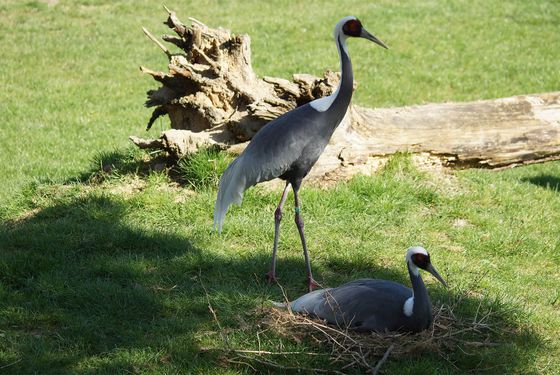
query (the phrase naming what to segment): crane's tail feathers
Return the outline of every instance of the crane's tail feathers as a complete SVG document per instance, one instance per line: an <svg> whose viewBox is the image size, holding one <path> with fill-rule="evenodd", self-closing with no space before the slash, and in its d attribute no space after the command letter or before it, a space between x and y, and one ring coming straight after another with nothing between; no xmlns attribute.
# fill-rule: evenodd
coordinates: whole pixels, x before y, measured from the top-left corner
<svg viewBox="0 0 560 375"><path fill-rule="evenodd" d="M286 302L282 302L270 301L273 306L280 309L288 309L288 303Z"/></svg>
<svg viewBox="0 0 560 375"><path fill-rule="evenodd" d="M291 303L291 311L296 312L311 313L316 307L322 305L326 300L325 295L330 292L330 288L326 289L319 289L306 294L300 297ZM335 304L337 302L334 300Z"/></svg>
<svg viewBox="0 0 560 375"><path fill-rule="evenodd" d="M220 179L219 188L214 210L214 229L221 233L222 228L225 217L230 205L234 203L238 205L242 204L243 194L247 187L246 184L246 177L243 170L242 156L236 159L231 163L223 174Z"/></svg>

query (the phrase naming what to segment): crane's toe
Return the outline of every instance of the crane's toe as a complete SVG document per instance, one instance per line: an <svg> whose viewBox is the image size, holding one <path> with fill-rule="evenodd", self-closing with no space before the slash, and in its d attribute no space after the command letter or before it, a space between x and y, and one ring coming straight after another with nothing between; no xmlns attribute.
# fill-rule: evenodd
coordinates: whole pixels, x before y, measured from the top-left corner
<svg viewBox="0 0 560 375"><path fill-rule="evenodd" d="M312 276L309 276L308 279L308 288L309 292L311 292L315 289L319 289L321 288L320 284L319 284L314 280Z"/></svg>
<svg viewBox="0 0 560 375"><path fill-rule="evenodd" d="M265 277L269 283L276 283L278 282L274 272L271 270L265 274Z"/></svg>

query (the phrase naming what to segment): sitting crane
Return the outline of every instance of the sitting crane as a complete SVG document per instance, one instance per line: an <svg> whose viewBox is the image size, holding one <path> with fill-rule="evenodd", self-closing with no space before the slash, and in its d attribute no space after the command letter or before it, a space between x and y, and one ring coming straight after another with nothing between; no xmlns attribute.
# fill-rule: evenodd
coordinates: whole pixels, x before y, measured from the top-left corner
<svg viewBox="0 0 560 375"><path fill-rule="evenodd" d="M405 257L413 289L392 281L375 279L362 279L349 282L336 288L330 288L313 291L298 298L290 304L291 310L295 312L308 314L325 320L342 328L348 328L358 331L372 331L381 332L394 331L417 332L428 328L432 322L432 307L427 291L419 272L419 268L428 271L447 288L447 284L432 265L427 251L422 247L412 247L408 249Z"/></svg>

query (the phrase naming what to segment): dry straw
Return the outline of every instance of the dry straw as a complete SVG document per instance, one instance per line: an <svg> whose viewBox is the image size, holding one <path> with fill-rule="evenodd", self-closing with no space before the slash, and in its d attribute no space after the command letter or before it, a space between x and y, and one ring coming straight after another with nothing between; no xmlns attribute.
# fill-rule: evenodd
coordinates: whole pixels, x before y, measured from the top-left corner
<svg viewBox="0 0 560 375"><path fill-rule="evenodd" d="M462 303L462 298L458 298L451 304L443 304L433 308L433 323L430 328L419 333L398 333L394 332L380 333L373 332L361 333L331 325L312 317L292 313L290 309L267 306L261 307L255 311L253 316L257 316L259 330L256 335L258 347L254 349L240 348L232 348L227 331L222 328L205 287L201 282L206 294L209 309L217 326L224 347L202 349L206 351L220 351L222 360L227 363L247 367L257 371L258 365L281 370L297 370L310 372L343 374L347 371L358 369L371 374L378 374L381 368L390 357L414 356L423 353L436 353L453 366L449 356L454 350L461 350L468 354L469 350L497 345L490 340L494 330L490 322L495 312L491 309L481 314L482 299L474 316L466 318L457 316L453 311ZM281 347L276 350L261 350L260 337L268 332L272 332L285 338L292 342L305 342L318 351L286 351ZM322 363L328 364L328 368L311 368L299 363L308 363L309 356L325 358ZM254 325L246 325L244 330L254 330Z"/></svg>

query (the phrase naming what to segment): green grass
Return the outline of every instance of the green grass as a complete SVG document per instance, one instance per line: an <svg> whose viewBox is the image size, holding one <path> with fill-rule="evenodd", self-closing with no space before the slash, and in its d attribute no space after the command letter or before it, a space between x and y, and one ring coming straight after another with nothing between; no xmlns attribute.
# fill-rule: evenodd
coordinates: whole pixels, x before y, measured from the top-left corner
<svg viewBox="0 0 560 375"><path fill-rule="evenodd" d="M200 154L182 164L191 167L170 170L165 160L129 147L128 134L142 135L150 111L142 107L146 90L157 86L137 70L138 65L165 70L166 58L140 32L143 25L156 34L167 33L160 1L59 1L54 7L40 1L4 1L0 3L1 58L0 203L0 373L250 373L247 367L225 363L218 354L200 349L223 345L207 305L205 290L234 346L256 349L259 317L252 312L267 300L280 300L279 288L264 283L262 276L268 266L273 233L273 212L280 194L259 188L249 190L242 207L234 207L228 214L222 236L211 233L216 176L225 163L222 155ZM407 282L403 258L406 247L419 243L429 248L435 264L452 286L449 293L427 277L433 301L439 303L461 299L460 316L473 317L480 302L484 310L495 309L496 347L451 352L447 362L433 353L390 361L383 369L392 374L487 372L492 373L560 373L560 273L560 163L555 162L498 172L475 170L457 171L448 184L416 170L406 155L395 157L385 170L370 178L360 177L325 191L304 186L302 190L303 212L314 270L319 281L329 286L360 277L381 277ZM258 74L286 77L299 72L321 74L327 68L338 70L337 55L329 36L336 20L349 13L359 16L368 29L392 47L387 52L363 41L349 42L358 87L355 102L370 107L487 98L560 89L560 50L557 45L560 5L557 1L529 1L447 1L307 2L210 1L203 5L190 1L167 3L183 19L192 16L214 26L220 25L252 35L253 64ZM288 209L280 243L279 277L291 299L304 292L304 267L297 233ZM270 330L259 337L263 350L318 350L311 343L291 341ZM168 123L161 119L147 135L157 135ZM329 366L324 362L299 357L303 365Z"/></svg>
<svg viewBox="0 0 560 375"><path fill-rule="evenodd" d="M172 373L182 371L243 371L243 367L223 368L213 353L200 353L201 348L223 346L208 308L203 284L223 326L232 329L231 338L240 348L257 349L257 317L250 313L268 299L279 300L282 294L276 287L265 284L262 275L268 266L274 206L279 194L258 188L248 191L243 207L231 210L222 237L211 232L211 214L215 191L207 188L186 196L184 189L174 188L164 173L151 172L136 186L137 173L115 173L94 184L38 184L24 192L20 202L21 214L7 217L0 233L0 240L4 249L0 264L2 278L0 327L4 340L0 351L2 363L19 362L10 367L14 373L45 372L95 373L136 372ZM407 282L403 258L404 250L412 244L422 244L431 251L434 262L453 287L448 293L427 277L434 302L447 302L461 298L460 313L465 317L474 316L481 300L485 309L494 308L497 347L482 349L468 356L458 351L449 355L459 370L433 354L389 362L388 373L455 373L471 369L492 367L493 371L555 373L559 368L559 344L558 289L560 198L557 191L541 181L560 174L560 162L502 172L464 171L457 174L458 193L441 190L431 177L415 170L406 156L396 157L383 172L371 178L359 177L330 191L307 188L301 192L315 272L321 284L334 285L353 278L372 276ZM304 291L304 269L297 232L288 218L282 234L278 276L292 299ZM260 337L263 349L277 350L281 337L270 331ZM285 349L310 350L309 343L283 342ZM466 220L468 226L455 226L456 219ZM485 274L479 283L472 282Z"/></svg>
<svg viewBox="0 0 560 375"><path fill-rule="evenodd" d="M188 155L179 160L177 166L179 177L188 185L195 190L211 187L218 188L219 179L233 158L227 154L222 152L216 147L210 147L208 148L203 148L194 154Z"/></svg>
<svg viewBox="0 0 560 375"><path fill-rule="evenodd" d="M333 25L343 16L351 13L360 17L367 28L392 47L387 51L363 40L349 41L358 87L354 100L359 104L376 107L456 100L470 100L558 90L560 79L560 49L551 47L558 43L557 27L560 22L560 4L556 1L398 1L354 2L351 6L341 1L313 1L297 4L292 1L267 2L259 1L228 2L215 0L206 2L203 7L192 1L167 3L184 20L192 16L212 26L225 26L239 33L249 33L252 39L253 65L258 74L290 78L291 74L304 72L320 75L327 69L338 70L338 58L331 37ZM148 77L138 71L139 65L166 70L167 61L163 53L142 34L140 26L145 26L157 36L170 31L161 22L166 18L160 1L59 1L57 5L49 7L42 1L3 0L0 4L0 40L2 47L0 110L3 121L0 127L0 197L10 197L31 180L58 179L81 173L98 151L124 147L130 134L141 135L151 111L143 107L145 91L158 86ZM167 126L167 120L159 120L149 134L156 135Z"/></svg>

